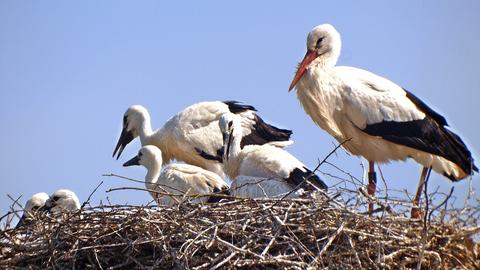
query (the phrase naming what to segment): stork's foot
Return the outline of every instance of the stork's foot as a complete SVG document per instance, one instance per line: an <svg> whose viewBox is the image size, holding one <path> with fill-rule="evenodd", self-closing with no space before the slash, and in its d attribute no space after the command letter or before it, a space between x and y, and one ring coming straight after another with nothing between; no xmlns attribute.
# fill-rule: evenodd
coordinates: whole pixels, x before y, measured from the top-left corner
<svg viewBox="0 0 480 270"><path fill-rule="evenodd" d="M423 214L421 210L418 206L413 206L411 210L411 219L421 219L421 217Z"/></svg>

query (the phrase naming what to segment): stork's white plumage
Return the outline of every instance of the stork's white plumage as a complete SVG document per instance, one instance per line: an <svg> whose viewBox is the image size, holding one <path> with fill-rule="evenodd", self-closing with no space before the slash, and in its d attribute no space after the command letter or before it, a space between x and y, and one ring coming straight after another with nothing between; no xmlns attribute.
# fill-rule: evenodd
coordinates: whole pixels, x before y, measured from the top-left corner
<svg viewBox="0 0 480 270"><path fill-rule="evenodd" d="M327 189L325 183L321 180L299 160L289 153L281 148L267 144L263 145L247 145L241 148L242 134L242 127L241 118L237 115L230 113L222 115L219 122L220 129L224 138L224 152L223 156L224 170L227 175L236 182L238 176L248 176L264 178L272 178L263 182L272 182L270 183L265 183L263 187L256 187L261 190L255 190L255 186L249 185L252 198L259 194L271 194L272 196L291 191L299 186L306 190L315 190L314 186L321 189ZM264 190L269 187L274 187L276 190ZM281 186L277 183L280 178L282 181ZM236 187L243 185L236 183ZM245 193L248 191L240 191Z"/></svg>
<svg viewBox="0 0 480 270"><path fill-rule="evenodd" d="M219 175L199 167L187 164L168 164L162 168L162 155L161 151L158 147L151 145L146 145L140 149L138 155L126 162L123 166L142 165L147 168L148 173L145 178L145 182L147 190L158 191L156 192L150 192L151 196L156 200L159 205L166 205L171 206L181 201L183 195L187 195L192 196L197 195L219 193L228 194L228 186ZM197 199L192 200L192 202L216 202L220 198L213 195L209 197L204 196ZM170 196L166 194L173 194L177 196Z"/></svg>
<svg viewBox="0 0 480 270"><path fill-rule="evenodd" d="M26 203L25 205L23 214L16 226L16 228L17 228L28 222L33 216L38 211L42 208L43 208L46 202L49 198L49 197L46 193L42 192L41 193L37 193L32 196Z"/></svg>
<svg viewBox="0 0 480 270"><path fill-rule="evenodd" d="M373 194L375 190L375 175L373 169L373 162L387 162L393 160L405 160L409 156L425 167L423 176L427 176L430 168L454 181L460 180L477 171L470 152L459 137L447 128L446 120L411 93L390 81L367 71L351 67L335 66L341 50L340 34L329 23L315 27L309 34L307 40L307 52L297 71L289 89L296 88L298 98L304 109L314 122L340 142L351 139L343 145L351 154L364 156L370 163L369 193ZM421 188L426 177L421 179L417 195ZM418 204L418 198L414 203Z"/></svg>
<svg viewBox="0 0 480 270"><path fill-rule="evenodd" d="M191 105L178 113L166 122L160 130L152 131L149 112L143 107L138 105L132 106L126 111L123 121L123 130L114 151L113 156L118 151L117 160L125 146L139 135L142 145L155 145L160 148L163 156L163 162L167 163L173 159L179 160L212 171L223 177L221 154L222 150L221 134L218 127L218 120L221 115L228 112L240 115L242 122L244 138L241 145L273 143L287 143L291 134L291 130L280 129L266 123L257 115L254 107L233 101L214 101L210 102L202 102Z"/></svg>
<svg viewBox="0 0 480 270"><path fill-rule="evenodd" d="M77 196L73 191L66 189L61 189L54 192L45 203L45 209L52 214L57 215L64 213L68 213L73 212L80 209L80 204L79 200Z"/></svg>
<svg viewBox="0 0 480 270"><path fill-rule="evenodd" d="M298 197L298 192L292 192L292 186L283 179L277 178L256 177L254 176L239 175L233 180L230 189L231 196L246 198L280 197L291 198Z"/></svg>

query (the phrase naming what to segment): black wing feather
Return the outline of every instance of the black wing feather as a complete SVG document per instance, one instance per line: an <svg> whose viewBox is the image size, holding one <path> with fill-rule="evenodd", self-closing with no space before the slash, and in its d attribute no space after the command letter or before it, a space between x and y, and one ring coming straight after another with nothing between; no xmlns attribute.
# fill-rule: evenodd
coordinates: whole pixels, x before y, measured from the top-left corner
<svg viewBox="0 0 480 270"><path fill-rule="evenodd" d="M228 187L225 186L220 189L216 187L213 189L213 193L218 194L226 195L230 196L231 195L230 190ZM220 201L221 199L225 199L225 197L223 196L219 196L211 195L207 201L207 203L216 203Z"/></svg>
<svg viewBox="0 0 480 270"><path fill-rule="evenodd" d="M304 167L305 172L299 168L295 168L290 174L288 178L284 179L294 187L297 187L298 185L305 190L310 190L308 191L316 190L309 184L312 184L320 189L327 190L328 190L328 186L315 174L310 170L308 168Z"/></svg>
<svg viewBox="0 0 480 270"><path fill-rule="evenodd" d="M262 145L269 142L278 141L288 141L292 134L292 130L278 128L267 123L263 119L256 114L254 117L254 124L252 128L251 133L243 137L241 143L242 149L246 145Z"/></svg>
<svg viewBox="0 0 480 270"><path fill-rule="evenodd" d="M262 118L255 114L253 119L254 123L250 134L242 138L241 145L242 149L246 145L263 145L263 144L275 141L288 141L292 134L292 130L278 128L265 122ZM255 107L248 105L242 104L237 101L223 101L229 108L230 112L237 114L250 110L251 111L256 111ZM222 163L223 151L223 147L216 151L215 155L207 153L201 149L195 148L196 152L203 158L209 160L217 161Z"/></svg>
<svg viewBox="0 0 480 270"><path fill-rule="evenodd" d="M413 103L415 104L417 108L435 121L438 125L443 126L448 126L448 124L445 118L441 115L436 112L432 109L426 104L412 93L405 89L403 89L406 93L406 97Z"/></svg>
<svg viewBox="0 0 480 270"><path fill-rule="evenodd" d="M460 137L447 128L447 122L444 117L439 114L411 93L405 90L407 94L406 95L417 107L421 111L427 116L423 119L404 122L388 121L367 125L363 131L372 136L379 136L389 141L440 156L455 163L467 174L472 174L472 169L478 172L478 168L473 164L473 159L470 152ZM453 176L445 175L452 180L457 180Z"/></svg>
<svg viewBox="0 0 480 270"><path fill-rule="evenodd" d="M254 117L254 125L251 133L243 138L241 143L241 147L253 144L260 145L264 144L268 142L277 141L288 141L292 134L292 130L278 128L269 124L265 122L262 118L255 114ZM223 101L229 108L230 112L237 114L250 110L253 111L257 111L254 106L243 104L238 101Z"/></svg>
<svg viewBox="0 0 480 270"><path fill-rule="evenodd" d="M241 102L232 100L229 101L224 101L222 102L229 106L228 107L230 111L231 112L235 114L236 114L247 111L247 110L256 111L255 107L251 106L252 105L241 104Z"/></svg>
<svg viewBox="0 0 480 270"><path fill-rule="evenodd" d="M223 155L223 146L221 149L217 150L216 156L210 154L200 149L195 147L195 151L203 158L207 160L217 161L221 163L224 161L222 159Z"/></svg>

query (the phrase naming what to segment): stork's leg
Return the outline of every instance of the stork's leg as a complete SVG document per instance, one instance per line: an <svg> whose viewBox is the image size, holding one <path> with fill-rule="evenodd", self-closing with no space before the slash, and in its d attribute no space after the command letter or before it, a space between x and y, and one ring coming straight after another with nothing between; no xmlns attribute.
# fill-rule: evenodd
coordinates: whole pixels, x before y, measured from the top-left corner
<svg viewBox="0 0 480 270"><path fill-rule="evenodd" d="M414 219L420 219L421 215L421 212L419 208L419 203L422 191L425 184L428 179L429 175L430 175L431 167L424 167L422 171L420 179L418 185L416 194L414 199L413 204L411 211L411 218Z"/></svg>
<svg viewBox="0 0 480 270"><path fill-rule="evenodd" d="M376 174L374 167L374 162L370 161L369 162L369 166L368 179L369 181L367 190L369 195L372 196L374 196L376 189L376 185L377 181ZM371 214L373 210L373 204L371 203L369 203L369 213Z"/></svg>

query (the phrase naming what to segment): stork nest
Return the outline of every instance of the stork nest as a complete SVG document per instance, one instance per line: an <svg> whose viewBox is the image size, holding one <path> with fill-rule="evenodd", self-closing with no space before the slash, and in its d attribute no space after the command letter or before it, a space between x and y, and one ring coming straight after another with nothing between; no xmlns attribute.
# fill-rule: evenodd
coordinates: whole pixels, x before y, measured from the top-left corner
<svg viewBox="0 0 480 270"><path fill-rule="evenodd" d="M233 199L214 204L190 204L188 200L175 207L121 206L102 206L85 209L60 220L40 215L28 226L0 231L0 268L61 269L65 268L78 269L92 268L101 269L153 269L232 269L243 268L306 269L329 268L334 269L371 268L393 269L406 268L427 269L480 268L479 245L473 239L480 230L477 220L467 221L461 217L466 213L452 210L446 215L431 215L422 220L411 220L402 213L388 212L388 207L378 212L372 217L359 211L358 204L355 208L330 197L311 199ZM478 209L470 209L473 213L478 214Z"/></svg>

